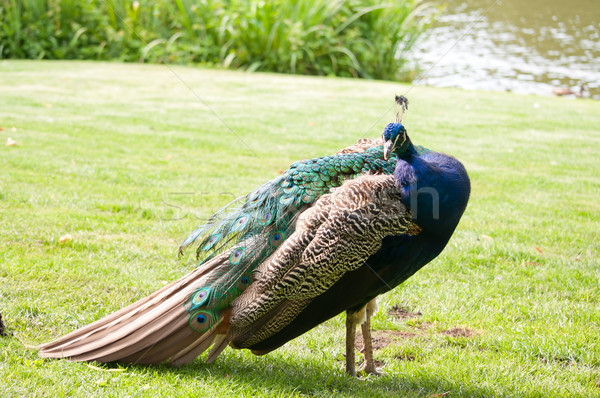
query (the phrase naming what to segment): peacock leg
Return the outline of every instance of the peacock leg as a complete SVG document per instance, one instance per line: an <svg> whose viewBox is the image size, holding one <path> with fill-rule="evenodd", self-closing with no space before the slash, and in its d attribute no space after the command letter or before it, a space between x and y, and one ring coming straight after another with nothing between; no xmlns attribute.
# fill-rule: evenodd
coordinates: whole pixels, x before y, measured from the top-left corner
<svg viewBox="0 0 600 398"><path fill-rule="evenodd" d="M370 321L367 317L367 320L361 325L363 341L364 345L364 357L365 363L363 371L368 374L377 374L374 363L373 354L372 341L370 329Z"/></svg>
<svg viewBox="0 0 600 398"><path fill-rule="evenodd" d="M346 373L352 377L356 376L355 361L355 337L356 327L357 323L354 314L347 313L346 324Z"/></svg>
<svg viewBox="0 0 600 398"><path fill-rule="evenodd" d="M364 350L364 356L365 364L363 369L366 374L372 374L376 375L379 374L376 369L373 356L372 335L371 337L370 319L372 315L376 312L377 308L376 299L374 299L367 304L365 312L365 319L361 326Z"/></svg>

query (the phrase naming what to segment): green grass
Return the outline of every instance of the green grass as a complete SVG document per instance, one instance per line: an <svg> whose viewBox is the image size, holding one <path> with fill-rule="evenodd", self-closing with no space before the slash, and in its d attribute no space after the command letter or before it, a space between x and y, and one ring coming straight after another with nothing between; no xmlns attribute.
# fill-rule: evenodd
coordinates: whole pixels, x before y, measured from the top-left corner
<svg viewBox="0 0 600 398"><path fill-rule="evenodd" d="M0 310L12 336L0 338L0 394L4 396L351 396L434 396L448 392L448 397L497 396L600 396L600 243L600 176L600 106L599 102L407 86L393 83L222 71L173 67L186 86L165 66L108 63L1 61L0 66L0 250ZM394 93L406 93L411 103L404 120L413 142L457 156L466 166L472 179L472 199L458 229L442 255L399 288L382 297L374 325L377 335L399 332L387 347L376 351L375 358L385 363L382 376L358 380L344 376L344 316L336 317L267 356L255 357L250 352L227 349L213 365L198 360L183 368L129 366L118 372L90 368L86 364L40 359L15 336L30 344L43 343L107 314L151 292L195 267L193 258L176 259L176 247L202 219L234 196L248 192L298 159L329 154L363 137L375 137L392 117L391 105ZM422 314L407 321L386 315L395 304ZM4 146L8 136L17 141L17 146ZM57 242L67 233L73 237L68 243ZM466 329L461 334L447 332L456 328Z"/></svg>

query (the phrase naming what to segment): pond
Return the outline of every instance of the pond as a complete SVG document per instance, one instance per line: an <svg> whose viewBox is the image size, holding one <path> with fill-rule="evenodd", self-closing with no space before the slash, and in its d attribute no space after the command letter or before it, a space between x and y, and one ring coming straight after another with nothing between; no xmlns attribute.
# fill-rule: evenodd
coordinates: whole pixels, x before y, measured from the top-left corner
<svg viewBox="0 0 600 398"><path fill-rule="evenodd" d="M600 0L469 0L447 0L445 9L427 35L416 47L412 56L421 71L414 83L438 86L449 86L470 89L498 90L549 95L557 88L570 88L577 93L583 85L583 96L600 99Z"/></svg>

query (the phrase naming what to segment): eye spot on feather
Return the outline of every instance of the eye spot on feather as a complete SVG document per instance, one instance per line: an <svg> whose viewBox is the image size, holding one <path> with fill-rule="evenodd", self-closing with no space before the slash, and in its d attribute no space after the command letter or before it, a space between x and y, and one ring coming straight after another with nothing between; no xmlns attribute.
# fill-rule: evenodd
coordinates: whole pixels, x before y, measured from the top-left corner
<svg viewBox="0 0 600 398"><path fill-rule="evenodd" d="M293 203L295 199L295 196L291 196L285 195L287 196L281 196L279 200L281 204L285 206L289 205Z"/></svg>
<svg viewBox="0 0 600 398"><path fill-rule="evenodd" d="M202 289L193 295L192 300L192 305L195 307L203 305L208 304L209 298L209 290L206 287Z"/></svg>
<svg viewBox="0 0 600 398"><path fill-rule="evenodd" d="M273 247L277 247L283 242L284 238L284 236L282 232L276 232L271 235L271 237L270 242Z"/></svg>
<svg viewBox="0 0 600 398"><path fill-rule="evenodd" d="M296 192L298 190L292 183L292 185L288 187L283 189L284 194L289 195L290 195Z"/></svg>
<svg viewBox="0 0 600 398"><path fill-rule="evenodd" d="M208 241L202 248L202 250L210 250L220 238L220 234L216 234L212 236L211 236Z"/></svg>
<svg viewBox="0 0 600 398"><path fill-rule="evenodd" d="M239 291L243 291L247 289L250 284L251 284L253 279L252 278L251 274L243 274L238 280L236 284L237 289L239 289Z"/></svg>
<svg viewBox="0 0 600 398"><path fill-rule="evenodd" d="M248 222L250 218L250 217L246 215L237 219L233 225L231 229L232 231L236 231L240 230L245 227L245 226Z"/></svg>
<svg viewBox="0 0 600 398"><path fill-rule="evenodd" d="M233 265L239 264L243 256L244 250L243 248L238 248L231 253L230 258L230 263Z"/></svg>
<svg viewBox="0 0 600 398"><path fill-rule="evenodd" d="M204 311L200 311L192 314L190 317L188 322L190 326L194 331L202 333L209 329L212 325L214 317L211 312Z"/></svg>
<svg viewBox="0 0 600 398"><path fill-rule="evenodd" d="M270 221L271 217L271 213L269 212L267 212L262 216L261 221L261 222L265 223L269 221Z"/></svg>

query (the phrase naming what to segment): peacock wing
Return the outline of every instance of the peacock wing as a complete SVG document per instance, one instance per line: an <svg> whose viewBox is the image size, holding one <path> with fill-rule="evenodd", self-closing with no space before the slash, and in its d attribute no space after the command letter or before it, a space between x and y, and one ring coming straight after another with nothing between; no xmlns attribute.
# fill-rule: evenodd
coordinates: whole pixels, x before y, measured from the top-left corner
<svg viewBox="0 0 600 398"><path fill-rule="evenodd" d="M399 190L393 177L388 175L366 175L346 182L340 187L323 196L298 219L295 230L283 244L265 261L259 265L254 274L254 283L232 303L228 338L235 348L249 347L273 335L290 323L313 299L327 290L346 273L367 265L364 261L379 249L385 237L391 235L416 235L419 231L405 206L399 200Z"/></svg>

